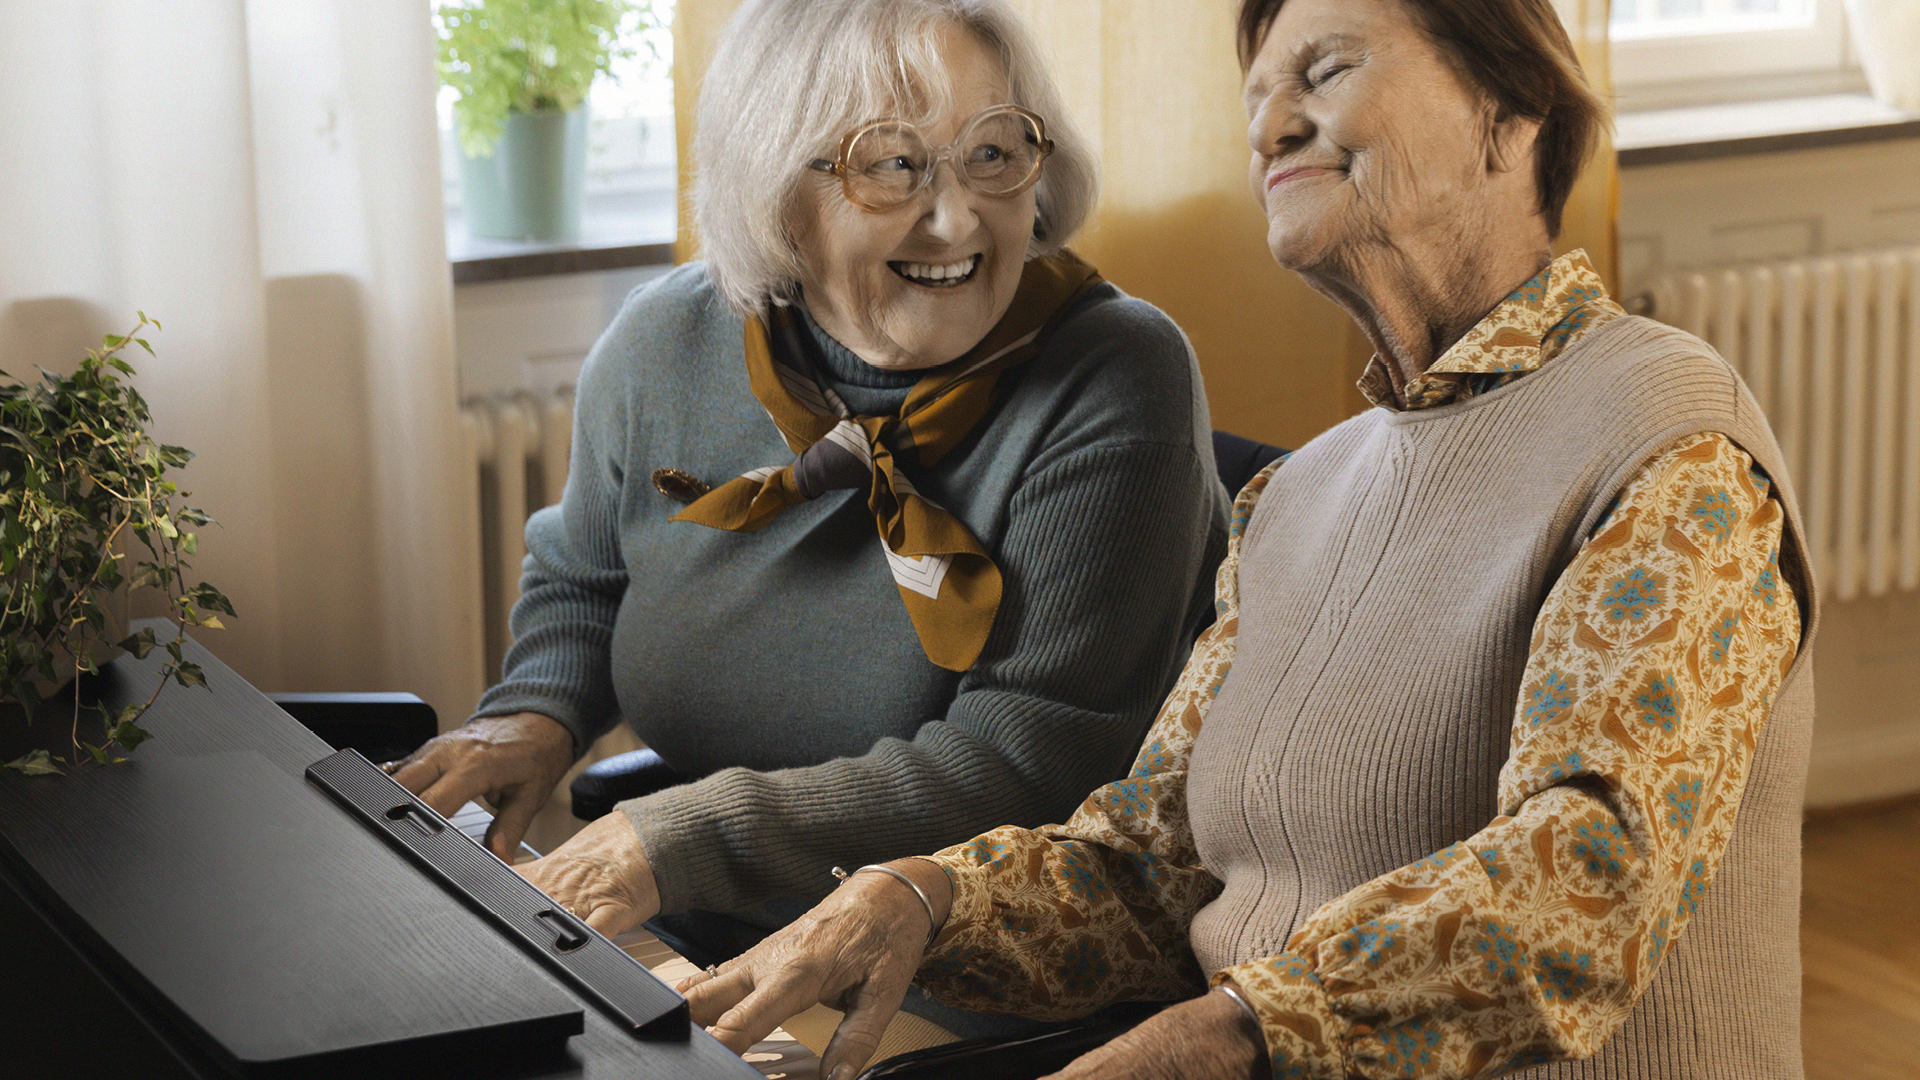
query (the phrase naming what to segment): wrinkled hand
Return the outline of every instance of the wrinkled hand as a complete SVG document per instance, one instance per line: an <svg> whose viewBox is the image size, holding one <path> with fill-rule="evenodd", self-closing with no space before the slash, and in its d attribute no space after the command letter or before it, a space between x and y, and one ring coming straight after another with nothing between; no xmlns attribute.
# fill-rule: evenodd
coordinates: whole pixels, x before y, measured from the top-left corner
<svg viewBox="0 0 1920 1080"><path fill-rule="evenodd" d="M444 816L450 816L474 797L485 796L496 815L485 835L486 847L509 864L530 823L574 760L572 734L560 723L539 713L523 713L476 720L428 741L393 770L393 779Z"/></svg>
<svg viewBox="0 0 1920 1080"><path fill-rule="evenodd" d="M640 840L625 813L615 811L596 820L551 853L517 868L521 874L596 930L610 938L658 914L659 898L656 880Z"/></svg>
<svg viewBox="0 0 1920 1080"><path fill-rule="evenodd" d="M1075 1060L1066 1068L1044 1080L1255 1080L1268 1076L1264 1038L1259 1029L1236 1002L1223 993L1210 993L1168 1008L1124 1034Z"/></svg>
<svg viewBox="0 0 1920 1080"><path fill-rule="evenodd" d="M719 966L716 974L699 973L684 980L676 987L688 997L692 1018L733 1051L743 1053L787 1019L819 1002L846 1013L822 1056L820 1075L827 1080L852 1080L872 1056L889 1021L897 1011L923 955L929 929L926 910L910 888L887 875L871 872L851 877L811 911L743 955ZM933 901L935 914L942 922L951 903L950 886L939 867L921 860L905 859L887 865L911 876Z"/></svg>

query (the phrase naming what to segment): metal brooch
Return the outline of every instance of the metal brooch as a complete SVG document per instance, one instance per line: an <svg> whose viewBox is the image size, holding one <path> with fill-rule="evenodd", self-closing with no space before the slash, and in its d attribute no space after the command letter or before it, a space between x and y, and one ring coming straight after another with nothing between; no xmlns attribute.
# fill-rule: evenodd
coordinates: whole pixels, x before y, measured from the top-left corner
<svg viewBox="0 0 1920 1080"><path fill-rule="evenodd" d="M651 475L652 483L662 494L683 504L691 504L708 493L712 489L709 485L683 470L663 467L654 470Z"/></svg>

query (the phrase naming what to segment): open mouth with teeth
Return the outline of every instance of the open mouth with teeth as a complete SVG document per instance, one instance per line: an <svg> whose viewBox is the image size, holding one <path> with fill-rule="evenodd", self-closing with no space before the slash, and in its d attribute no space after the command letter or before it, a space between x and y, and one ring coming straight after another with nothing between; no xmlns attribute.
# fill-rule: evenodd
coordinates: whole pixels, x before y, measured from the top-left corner
<svg viewBox="0 0 1920 1080"><path fill-rule="evenodd" d="M949 264L939 265L891 260L888 265L897 275L914 284L930 288L954 288L969 282L975 274L982 260L982 255L976 254L964 260Z"/></svg>

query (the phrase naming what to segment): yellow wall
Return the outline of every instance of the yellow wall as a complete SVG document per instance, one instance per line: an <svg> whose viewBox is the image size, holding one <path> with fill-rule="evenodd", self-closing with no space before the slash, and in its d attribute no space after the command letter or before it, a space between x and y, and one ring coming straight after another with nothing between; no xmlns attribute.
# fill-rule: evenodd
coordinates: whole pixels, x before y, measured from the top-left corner
<svg viewBox="0 0 1920 1080"><path fill-rule="evenodd" d="M1028 19L1074 116L1102 159L1103 193L1099 210L1074 247L1122 289L1157 304L1181 325L1192 339L1208 388L1214 427L1294 447L1365 405L1353 386L1369 348L1343 312L1274 265L1265 245L1265 222L1248 189L1246 130L1233 37L1234 0L1009 0ZM721 26L738 0L680 0L675 45L675 74L682 162L688 161L697 83ZM1601 190L1569 210L1570 242L1602 234L1605 244L1585 243L1612 272L1610 169ZM692 235L687 214L682 211L682 236ZM1605 0L1579 0L1603 11Z"/></svg>

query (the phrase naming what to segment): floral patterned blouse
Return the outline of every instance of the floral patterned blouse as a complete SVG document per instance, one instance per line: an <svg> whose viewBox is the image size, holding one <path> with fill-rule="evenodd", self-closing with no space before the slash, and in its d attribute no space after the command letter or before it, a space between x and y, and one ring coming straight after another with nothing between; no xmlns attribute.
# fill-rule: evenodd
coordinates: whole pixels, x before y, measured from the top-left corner
<svg viewBox="0 0 1920 1080"><path fill-rule="evenodd" d="M1094 792L1065 826L998 829L933 856L954 884L953 911L917 976L921 984L956 1006L1064 1019L1117 999L1182 999L1231 979L1260 1019L1275 1078L1475 1075L1591 1053L1624 1021L1667 950L1697 909L1729 842L1757 737L1800 640L1799 606L1776 570L1785 512L1752 458L1722 435L1702 433L1668 446L1632 482L1552 589L1538 616L1498 791L1500 814L1468 839L1359 886L1308 916L1279 955L1202 973L1187 943L1188 925L1220 885L1199 863L1184 806L1190 748L1234 659L1241 535L1279 461L1237 496L1230 551L1218 574L1217 615L1150 730L1130 777ZM1539 368L1584 334L1621 314L1580 252L1560 258L1515 292L1405 390L1408 408L1425 408L1483 393ZM1391 388L1377 357L1362 388L1391 408ZM1602 803L1568 779L1602 777L1613 795Z"/></svg>

